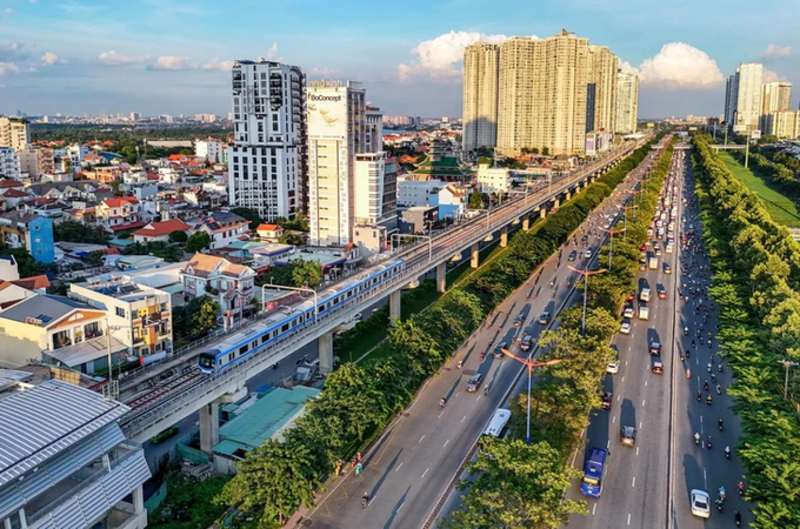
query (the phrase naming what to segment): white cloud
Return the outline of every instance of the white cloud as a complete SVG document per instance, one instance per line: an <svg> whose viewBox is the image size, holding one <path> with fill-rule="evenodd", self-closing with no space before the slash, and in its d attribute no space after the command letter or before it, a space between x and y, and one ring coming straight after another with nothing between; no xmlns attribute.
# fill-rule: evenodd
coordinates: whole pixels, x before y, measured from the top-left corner
<svg viewBox="0 0 800 529"><path fill-rule="evenodd" d="M57 56L59 55L52 52L45 52L40 58L43 65L50 66L59 63L64 63L67 62Z"/></svg>
<svg viewBox="0 0 800 529"><path fill-rule="evenodd" d="M467 46L476 42L501 42L509 38L501 34L490 35L478 32L452 31L430 40L424 41L411 50L411 54L417 57L411 64L398 64L398 75L401 81L407 80L413 75L428 75L435 78L453 79L460 76L464 50Z"/></svg>
<svg viewBox="0 0 800 529"><path fill-rule="evenodd" d="M766 58L772 58L787 57L793 54L793 48L789 46L783 47L773 44L769 44L767 48L761 55Z"/></svg>
<svg viewBox="0 0 800 529"><path fill-rule="evenodd" d="M197 64L193 62L191 58L183 56L162 56L157 58L155 62L152 66L153 69L162 70L188 70L197 68Z"/></svg>
<svg viewBox="0 0 800 529"><path fill-rule="evenodd" d="M145 56L131 56L116 52L115 50L110 50L100 54L98 59L103 65L114 66L132 64L138 64L146 61L149 58Z"/></svg>
<svg viewBox="0 0 800 529"><path fill-rule="evenodd" d="M787 78L778 74L775 72L766 68L762 68L762 83L768 83L782 81L787 81Z"/></svg>
<svg viewBox="0 0 800 529"><path fill-rule="evenodd" d="M335 69L324 67L315 67L310 70L309 74L316 77L332 77L339 76L341 72Z"/></svg>
<svg viewBox="0 0 800 529"><path fill-rule="evenodd" d="M637 69L626 62L622 62L621 69L639 74L641 83L657 85L661 88L671 89L678 88L705 88L716 87L724 80L724 76L714 60L701 50L690 45L680 42L671 42L663 45L658 54L651 58L645 59Z"/></svg>
<svg viewBox="0 0 800 529"><path fill-rule="evenodd" d="M0 18L4 18L3 17L12 15L15 12L10 8L7 8L0 10Z"/></svg>
<svg viewBox="0 0 800 529"><path fill-rule="evenodd" d="M277 42L274 42L267 52L266 58L269 60L276 60L278 51L278 46Z"/></svg>
<svg viewBox="0 0 800 529"><path fill-rule="evenodd" d="M10 62L0 62L0 75L7 73L19 73L20 69L18 65L14 63Z"/></svg>
<svg viewBox="0 0 800 529"><path fill-rule="evenodd" d="M235 62L231 60L225 61L221 61L216 57L205 63L199 66L201 69L208 70L231 71Z"/></svg>

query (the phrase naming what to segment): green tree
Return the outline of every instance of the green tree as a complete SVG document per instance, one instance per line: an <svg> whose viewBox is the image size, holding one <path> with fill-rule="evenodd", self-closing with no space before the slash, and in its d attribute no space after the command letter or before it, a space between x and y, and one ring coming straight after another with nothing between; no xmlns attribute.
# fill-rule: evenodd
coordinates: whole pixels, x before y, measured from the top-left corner
<svg viewBox="0 0 800 529"><path fill-rule="evenodd" d="M188 240L188 236L186 232L181 230L177 230L169 233L169 241L175 243L186 243Z"/></svg>
<svg viewBox="0 0 800 529"><path fill-rule="evenodd" d="M119 197L123 195L122 194L120 188L120 184L119 180L116 178L111 181L110 185L112 192L115 197Z"/></svg>
<svg viewBox="0 0 800 529"><path fill-rule="evenodd" d="M493 162L493 158L486 156L479 156L477 160L477 164L480 165L487 165L491 166Z"/></svg>
<svg viewBox="0 0 800 529"><path fill-rule="evenodd" d="M259 225L263 222L260 216L256 210L249 208L241 207L231 208L230 212L236 214L250 222L249 227L252 230L256 230Z"/></svg>
<svg viewBox="0 0 800 529"><path fill-rule="evenodd" d="M93 267L97 267L103 265L105 261L105 251L93 251L88 254L84 259L88 266Z"/></svg>
<svg viewBox="0 0 800 529"><path fill-rule="evenodd" d="M201 250L209 248L211 244L211 237L206 231L198 231L190 236L187 241L185 248L188 253L193 253L200 252Z"/></svg>
<svg viewBox="0 0 800 529"><path fill-rule="evenodd" d="M65 220L54 225L54 241L79 242L94 244L106 244L109 239L108 235L91 228L79 222L70 220Z"/></svg>
<svg viewBox="0 0 800 529"><path fill-rule="evenodd" d="M463 503L442 526L448 529L535 529L556 528L566 523L572 513L588 514L585 503L563 498L563 491L570 485L570 481L580 476L580 471L566 464L563 457L547 443L538 443L527 445L521 440L507 441L484 436L476 460L470 463L468 468L473 476L477 475L474 481L463 480L458 488L469 491L462 496Z"/></svg>
<svg viewBox="0 0 800 529"><path fill-rule="evenodd" d="M297 287L307 286L312 288L317 286L321 283L322 277L320 262L315 260L307 261L301 258L292 263L292 269L291 273L292 283Z"/></svg>
<svg viewBox="0 0 800 529"><path fill-rule="evenodd" d="M315 498L316 471L313 465L313 457L308 447L298 443L280 442L274 439L270 439L247 455L244 460L237 464L237 473L231 481L227 483L215 502L224 505L237 505L244 513L259 518L258 528L276 528L282 526L290 515L302 505L312 506Z"/></svg>
<svg viewBox="0 0 800 529"><path fill-rule="evenodd" d="M301 246L305 244L305 238L298 234L291 232L286 231L279 239L280 244L287 244L297 246Z"/></svg>
<svg viewBox="0 0 800 529"><path fill-rule="evenodd" d="M542 147L541 151L542 155L547 156L549 156L549 148L547 147Z"/></svg>
<svg viewBox="0 0 800 529"><path fill-rule="evenodd" d="M471 209L484 209L484 203L483 196L478 190L474 190L469 196L468 207Z"/></svg>

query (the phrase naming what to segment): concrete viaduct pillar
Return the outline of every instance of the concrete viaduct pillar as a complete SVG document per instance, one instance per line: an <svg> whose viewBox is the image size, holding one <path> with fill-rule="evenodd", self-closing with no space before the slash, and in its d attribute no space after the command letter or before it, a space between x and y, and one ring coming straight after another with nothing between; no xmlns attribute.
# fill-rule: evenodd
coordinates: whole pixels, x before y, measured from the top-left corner
<svg viewBox="0 0 800 529"><path fill-rule="evenodd" d="M442 263L436 266L436 280L437 292L444 294L446 290L446 263Z"/></svg>
<svg viewBox="0 0 800 529"><path fill-rule="evenodd" d="M334 335L333 331L330 331L321 336L320 336L318 344L320 365L320 372L323 374L329 374L333 369L334 360L333 357L333 339Z"/></svg>
<svg viewBox="0 0 800 529"><path fill-rule="evenodd" d="M546 217L547 213L546 209L545 207L541 207L539 214L540 218L544 219Z"/></svg>
<svg viewBox="0 0 800 529"><path fill-rule="evenodd" d="M527 232L530 228L530 218L528 214L525 214L522 219L522 230Z"/></svg>
<svg viewBox="0 0 800 529"><path fill-rule="evenodd" d="M200 449L207 454L211 454L214 446L219 443L219 403L216 400L202 407L199 411Z"/></svg>
<svg viewBox="0 0 800 529"><path fill-rule="evenodd" d="M390 294L389 298L389 302L390 320L401 320L401 290L396 290Z"/></svg>
<svg viewBox="0 0 800 529"><path fill-rule="evenodd" d="M471 257L470 266L474 269L478 268L479 264L479 259L480 243L474 243L471 247Z"/></svg>
<svg viewBox="0 0 800 529"><path fill-rule="evenodd" d="M500 245L502 248L506 248L508 244L508 226L503 226L500 231Z"/></svg>

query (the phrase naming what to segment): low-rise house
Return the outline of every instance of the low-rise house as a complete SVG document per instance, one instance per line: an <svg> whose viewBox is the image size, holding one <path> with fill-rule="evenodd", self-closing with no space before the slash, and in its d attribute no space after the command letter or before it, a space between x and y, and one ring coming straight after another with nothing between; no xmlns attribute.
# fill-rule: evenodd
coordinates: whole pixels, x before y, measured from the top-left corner
<svg viewBox="0 0 800 529"><path fill-rule="evenodd" d="M25 248L35 260L44 263L51 263L55 261L53 230L53 220L31 213L26 213L19 211L11 211L0 215L0 238L7 247L14 248Z"/></svg>
<svg viewBox="0 0 800 529"><path fill-rule="evenodd" d="M222 312L221 316L226 318L239 316L244 308L254 296L255 271L250 267L233 263L221 257L196 253L186 264L181 273L181 278L186 298L195 298L206 296L210 297L219 303Z"/></svg>
<svg viewBox="0 0 800 529"><path fill-rule="evenodd" d="M96 223L108 232L117 233L121 231L134 230L142 227L146 224L140 220L141 212L141 205L139 200L134 197L121 197L119 198L107 199L98 204L95 209Z"/></svg>
<svg viewBox="0 0 800 529"><path fill-rule="evenodd" d="M456 221L462 217L466 211L468 203L469 195L472 189L469 185L451 184L439 190L435 204L438 205L439 211L438 215L440 219L450 218L451 220Z"/></svg>
<svg viewBox="0 0 800 529"><path fill-rule="evenodd" d="M161 222L152 222L137 231L133 232L134 240L141 243L153 242L157 241L164 242L169 242L169 235L176 231L186 232L190 236L192 230L191 226L178 219L174 219Z"/></svg>
<svg viewBox="0 0 800 529"><path fill-rule="evenodd" d="M130 409L124 404L104 398L100 393L57 379L44 380L28 371L0 370L0 433L0 454L4 455L0 468L0 522L5 528L52 529L75 527L126 529L144 529L147 524L147 511L144 505L143 485L151 476L142 448L126 441L118 422Z"/></svg>
<svg viewBox="0 0 800 529"><path fill-rule="evenodd" d="M210 235L211 239L211 249L217 249L224 248L236 240L242 240L248 238L249 227L249 222L245 219L235 214L227 212L214 212L200 220L194 227L195 231L204 231Z"/></svg>
<svg viewBox="0 0 800 529"><path fill-rule="evenodd" d="M24 299L42 294L46 294L46 289L51 285L46 275L38 275L20 279L16 270L16 263L12 255L7 257L13 262L13 274L9 276L12 279L0 279L0 310L3 310ZM7 259L3 258L3 264L7 263ZM14 274L18 277L13 278Z"/></svg>
<svg viewBox="0 0 800 529"><path fill-rule="evenodd" d="M276 224L271 224L263 223L258 226L256 230L258 235L262 241L277 242L284 233L284 229L280 226Z"/></svg>

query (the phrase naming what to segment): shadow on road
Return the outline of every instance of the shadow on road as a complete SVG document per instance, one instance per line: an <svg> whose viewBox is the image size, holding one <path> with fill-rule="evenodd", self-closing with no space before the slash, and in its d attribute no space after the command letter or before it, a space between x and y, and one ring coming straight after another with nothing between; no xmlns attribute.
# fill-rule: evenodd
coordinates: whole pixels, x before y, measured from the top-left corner
<svg viewBox="0 0 800 529"><path fill-rule="evenodd" d="M395 505L392 511L392 514L382 528L389 529L393 523L396 517L401 506L404 504L410 490L410 485Z"/></svg>
<svg viewBox="0 0 800 529"><path fill-rule="evenodd" d="M401 448L393 459L387 467L382 475L374 485L370 493L370 498L374 498L379 491L383 483L386 479L389 473L393 470L399 459L404 449Z"/></svg>

